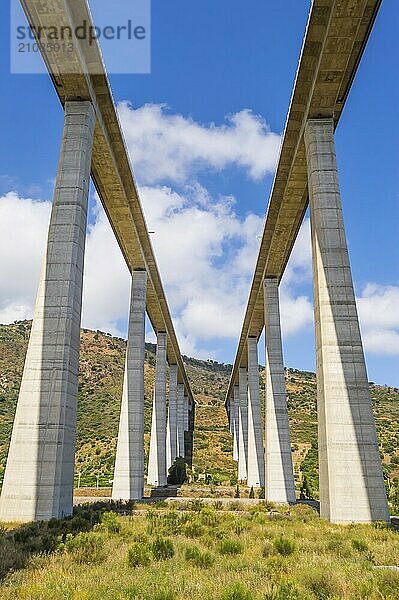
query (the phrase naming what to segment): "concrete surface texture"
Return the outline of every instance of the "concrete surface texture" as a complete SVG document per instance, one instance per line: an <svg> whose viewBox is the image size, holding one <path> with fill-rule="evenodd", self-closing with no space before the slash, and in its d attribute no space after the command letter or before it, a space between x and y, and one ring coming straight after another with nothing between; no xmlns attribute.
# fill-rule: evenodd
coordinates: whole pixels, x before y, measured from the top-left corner
<svg viewBox="0 0 399 600"><path fill-rule="evenodd" d="M320 498L321 516L335 522L353 522L383 521L389 519L387 502L361 338L344 226L333 135L334 124L332 119L312 119L306 125L305 136L311 216L316 346L319 443Z"/></svg>
<svg viewBox="0 0 399 600"><path fill-rule="evenodd" d="M267 500L279 503L293 503L296 499L288 414L286 392L282 345L278 285L278 279L273 278L264 280L265 339L266 374L265 437L265 496Z"/></svg>
<svg viewBox="0 0 399 600"><path fill-rule="evenodd" d="M80 339L82 287L87 216L88 193L95 117L91 102L67 102L65 106L64 127L46 250L41 273L32 327L15 417L0 503L0 519L7 521L45 520L65 517L72 513L76 427L76 416Z"/></svg>
<svg viewBox="0 0 399 600"><path fill-rule="evenodd" d="M155 380L152 421L147 484L159 487L165 486L167 482L166 457L166 360L167 334L163 332L158 332L157 337Z"/></svg>
<svg viewBox="0 0 399 600"><path fill-rule="evenodd" d="M265 486L265 472L264 453L262 429L262 420L260 400L259 375L259 370L257 344L257 338L249 338L248 341L248 454L247 477L247 486L257 488Z"/></svg>
<svg viewBox="0 0 399 600"><path fill-rule="evenodd" d="M248 446L248 404L247 381L247 370L244 368L240 368L239 375L239 439L238 462L238 481L245 481L247 478Z"/></svg>
<svg viewBox="0 0 399 600"><path fill-rule="evenodd" d="M169 401L168 410L167 433L167 470L168 472L178 455L177 449L178 447L177 432L177 387L178 369L177 365L171 365L169 369Z"/></svg>
<svg viewBox="0 0 399 600"><path fill-rule="evenodd" d="M133 271L131 281L131 293L127 348L121 410L112 493L112 498L128 500L142 498L144 493L144 372L145 350L145 326L147 275L145 271Z"/></svg>
<svg viewBox="0 0 399 600"><path fill-rule="evenodd" d="M233 426L233 459L238 462L239 458L239 386L234 386L233 411L232 420Z"/></svg>
<svg viewBox="0 0 399 600"><path fill-rule="evenodd" d="M184 432L184 405L185 399L184 384L178 384L177 395L177 429L178 449L177 447L179 457L184 457L185 453Z"/></svg>

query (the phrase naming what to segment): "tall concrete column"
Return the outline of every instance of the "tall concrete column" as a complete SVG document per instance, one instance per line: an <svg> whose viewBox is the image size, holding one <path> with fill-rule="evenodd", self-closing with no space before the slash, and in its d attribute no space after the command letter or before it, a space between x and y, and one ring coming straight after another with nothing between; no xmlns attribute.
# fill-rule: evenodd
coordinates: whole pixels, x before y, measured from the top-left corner
<svg viewBox="0 0 399 600"><path fill-rule="evenodd" d="M0 519L7 521L31 521L65 517L72 513L75 444L76 438L76 407L78 380L82 287L87 215L87 208L95 114L91 102L67 102L65 106L65 120L46 251L41 272L32 327L15 417L0 503Z"/></svg>
<svg viewBox="0 0 399 600"><path fill-rule="evenodd" d="M184 457L187 461L188 454L189 452L189 442L190 444L189 435L189 401L185 390L184 403L183 405L184 409Z"/></svg>
<svg viewBox="0 0 399 600"><path fill-rule="evenodd" d="M262 429L262 420L260 399L259 376L259 370L257 344L257 339L253 337L249 337L247 341L248 347L248 455L247 478L247 486L257 488L264 487L265 467Z"/></svg>
<svg viewBox="0 0 399 600"><path fill-rule="evenodd" d="M311 219L314 289L318 407L320 490L321 516L335 522L356 522L385 521L389 519L386 496L359 325L343 220L334 143L332 119L308 120L305 132Z"/></svg>
<svg viewBox="0 0 399 600"><path fill-rule="evenodd" d="M238 462L238 481L245 481L247 478L248 443L248 403L247 380L247 370L241 366L239 369L239 439Z"/></svg>
<svg viewBox="0 0 399 600"><path fill-rule="evenodd" d="M127 348L120 420L112 494L113 499L122 499L126 500L143 498L144 492L144 372L145 350L145 324L147 273L143 271L132 271L131 293Z"/></svg>
<svg viewBox="0 0 399 600"><path fill-rule="evenodd" d="M267 500L278 503L294 503L296 499L288 414L282 345L278 285L278 279L264 279L265 346L266 368L266 396L265 419L265 496Z"/></svg>
<svg viewBox="0 0 399 600"><path fill-rule="evenodd" d="M177 446L178 448L177 431L177 391L178 369L177 365L172 364L169 369L169 402L168 413L167 436L167 470L168 472L178 455Z"/></svg>
<svg viewBox="0 0 399 600"><path fill-rule="evenodd" d="M232 416L232 424L233 446L233 461L234 459L237 463L239 459L239 390L238 386L234 386L234 392L232 408L233 413Z"/></svg>
<svg viewBox="0 0 399 600"><path fill-rule="evenodd" d="M167 485L166 456L166 362L167 334L160 331L157 335L156 363L155 384L153 406L151 435L147 484L160 487Z"/></svg>
<svg viewBox="0 0 399 600"><path fill-rule="evenodd" d="M178 400L177 409L177 428L178 450L178 456L184 458L185 454L185 449L184 426L184 403L185 399L184 390L184 384L178 384L177 395L177 402Z"/></svg>

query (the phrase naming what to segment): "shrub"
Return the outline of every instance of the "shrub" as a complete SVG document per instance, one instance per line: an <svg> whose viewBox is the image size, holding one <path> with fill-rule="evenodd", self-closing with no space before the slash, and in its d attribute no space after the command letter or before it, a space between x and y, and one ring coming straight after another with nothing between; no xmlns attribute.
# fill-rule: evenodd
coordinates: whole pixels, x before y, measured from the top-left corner
<svg viewBox="0 0 399 600"><path fill-rule="evenodd" d="M163 590L165 591L161 591L155 592L155 594L151 596L151 600L177 600L177 597L175 593L169 590Z"/></svg>
<svg viewBox="0 0 399 600"><path fill-rule="evenodd" d="M283 556L287 556L292 554L295 550L296 546L294 542L282 536L280 537L275 539L273 543L274 547L279 554Z"/></svg>
<svg viewBox="0 0 399 600"><path fill-rule="evenodd" d="M120 533L121 529L121 526L118 520L116 513L112 512L105 512L101 517L101 527L110 533L115 534Z"/></svg>
<svg viewBox="0 0 399 600"><path fill-rule="evenodd" d="M196 538L201 537L204 533L205 531L203 526L199 520L195 518L195 520L187 522L184 528L184 533L187 537L192 538Z"/></svg>
<svg viewBox="0 0 399 600"><path fill-rule="evenodd" d="M255 494L253 486L250 488L249 497L250 499L254 499L255 498Z"/></svg>
<svg viewBox="0 0 399 600"><path fill-rule="evenodd" d="M138 542L134 542L128 550L127 561L129 566L133 567L144 566L148 566L151 562L151 556L149 546L145 544Z"/></svg>
<svg viewBox="0 0 399 600"><path fill-rule="evenodd" d="M272 553L273 555L274 549L273 544L272 544L269 542L265 542L265 543L262 549L262 556L265 558L269 557Z"/></svg>
<svg viewBox="0 0 399 600"><path fill-rule="evenodd" d="M237 582L225 588L220 597L220 600L253 600L254 598L253 594L244 586L241 583Z"/></svg>
<svg viewBox="0 0 399 600"><path fill-rule="evenodd" d="M214 558L212 554L208 552L201 552L199 548L195 546L191 546L186 548L185 555L185 560L196 566L200 568L208 568L214 565Z"/></svg>
<svg viewBox="0 0 399 600"><path fill-rule="evenodd" d="M151 547L152 553L155 560L164 560L169 559L173 557L175 552L174 547L172 540L166 538L162 538L158 537L153 543Z"/></svg>
<svg viewBox="0 0 399 600"><path fill-rule="evenodd" d="M342 597L342 589L338 578L336 574L332 572L326 571L324 569L321 571L315 571L305 577L305 581L308 588L311 590L318 600L328 600L329 598L336 597L338 598Z"/></svg>
<svg viewBox="0 0 399 600"><path fill-rule="evenodd" d="M300 600L303 596L292 582L282 582L278 585L274 586L273 587L270 592L266 593L263 600Z"/></svg>
<svg viewBox="0 0 399 600"><path fill-rule="evenodd" d="M234 498L240 498L240 492L238 484L237 484L234 496Z"/></svg>
<svg viewBox="0 0 399 600"><path fill-rule="evenodd" d="M364 540L360 539L353 539L351 543L352 543L352 545L353 549L359 552L367 552L368 550L368 546L366 542Z"/></svg>
<svg viewBox="0 0 399 600"><path fill-rule="evenodd" d="M81 532L74 536L68 533L64 547L67 552L72 555L76 562L88 564L93 563L100 563L105 559L104 544L103 540L100 536L89 533L85 533Z"/></svg>
<svg viewBox="0 0 399 600"><path fill-rule="evenodd" d="M242 553L243 551L243 546L241 542L237 540L226 539L221 541L219 547L220 553L223 555L237 555Z"/></svg>

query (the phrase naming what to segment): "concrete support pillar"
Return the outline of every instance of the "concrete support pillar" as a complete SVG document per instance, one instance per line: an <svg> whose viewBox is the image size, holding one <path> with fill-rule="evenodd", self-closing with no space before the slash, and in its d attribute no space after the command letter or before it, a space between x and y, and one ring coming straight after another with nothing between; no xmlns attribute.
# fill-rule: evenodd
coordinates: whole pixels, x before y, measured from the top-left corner
<svg viewBox="0 0 399 600"><path fill-rule="evenodd" d="M64 517L72 514L76 423L76 410L79 358L82 287L87 216L87 206L95 115L91 102L66 102L63 135L46 251L43 263L30 338L15 417L0 503L0 519L7 521L30 521Z"/></svg>
<svg viewBox="0 0 399 600"><path fill-rule="evenodd" d="M264 487L265 467L262 428L262 420L260 400L259 375L259 370L257 344L257 339L253 337L249 337L247 341L248 347L248 452L247 485L250 487Z"/></svg>
<svg viewBox="0 0 399 600"><path fill-rule="evenodd" d="M370 396L344 227L333 135L333 119L328 119L308 120L305 132L311 219L314 289L318 407L320 490L321 516L335 522L356 522L387 521L389 517L375 425Z"/></svg>
<svg viewBox="0 0 399 600"><path fill-rule="evenodd" d="M238 463L239 457L239 390L238 386L234 386L234 393L232 407L232 424L233 446L233 459Z"/></svg>
<svg viewBox="0 0 399 600"><path fill-rule="evenodd" d="M177 397L178 404L177 405L177 428L178 450L178 456L184 458L185 454L184 428L184 403L185 399L184 392L184 384L178 384Z"/></svg>
<svg viewBox="0 0 399 600"><path fill-rule="evenodd" d="M183 403L184 411L184 458L187 460L188 455L189 451L189 402L188 397L186 394L184 397L184 405Z"/></svg>
<svg viewBox="0 0 399 600"><path fill-rule="evenodd" d="M195 415L195 405L188 400L187 404L188 408L188 430L185 434L185 459L188 466L192 468L193 452L193 438Z"/></svg>
<svg viewBox="0 0 399 600"><path fill-rule="evenodd" d="M177 391L178 369L177 365L171 364L169 371L169 402L168 413L167 436L167 470L168 472L178 455L177 424Z"/></svg>
<svg viewBox="0 0 399 600"><path fill-rule="evenodd" d="M265 442L265 496L267 500L278 503L294 503L296 499L288 414L282 346L278 284L278 279L264 279L265 344L266 370Z"/></svg>
<svg viewBox="0 0 399 600"><path fill-rule="evenodd" d="M241 366L239 369L239 438L238 461L238 481L245 481L247 478L248 443L248 403L247 380L247 370Z"/></svg>
<svg viewBox="0 0 399 600"><path fill-rule="evenodd" d="M147 484L160 487L167 485L166 456L166 362L167 334L160 331L157 335L156 361L155 384L153 406L148 473Z"/></svg>
<svg viewBox="0 0 399 600"><path fill-rule="evenodd" d="M145 324L147 273L143 271L132 271L131 293L126 360L119 429L112 494L112 498L127 500L143 498L144 492L144 372L145 350Z"/></svg>

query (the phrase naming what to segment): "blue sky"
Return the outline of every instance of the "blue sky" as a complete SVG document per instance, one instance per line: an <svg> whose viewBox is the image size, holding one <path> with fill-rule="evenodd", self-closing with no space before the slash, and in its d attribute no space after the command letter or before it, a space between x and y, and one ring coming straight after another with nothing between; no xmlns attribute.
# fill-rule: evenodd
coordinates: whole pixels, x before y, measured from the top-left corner
<svg viewBox="0 0 399 600"><path fill-rule="evenodd" d="M279 0L218 1L152 0L152 74L110 76L115 101L120 104L121 119L141 193L149 228L155 230L153 241L184 351L229 362L233 360L268 198L279 135L283 129L310 4L309 0ZM399 220L398 147L399 134L397 60L399 53L399 20L396 0L384 0L335 137L349 247L364 336L370 380L399 386L399 297L398 224ZM0 321L31 316L57 162L62 125L62 111L49 78L44 75L10 75L7 2L2 5L0 62L2 143L0 147ZM86 325L124 334L128 299L128 276L92 192L83 318ZM314 343L311 316L312 297L307 226L306 222L282 288L285 364L314 371Z"/></svg>

